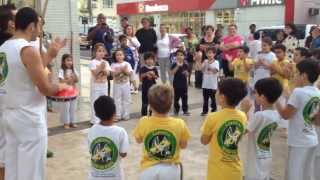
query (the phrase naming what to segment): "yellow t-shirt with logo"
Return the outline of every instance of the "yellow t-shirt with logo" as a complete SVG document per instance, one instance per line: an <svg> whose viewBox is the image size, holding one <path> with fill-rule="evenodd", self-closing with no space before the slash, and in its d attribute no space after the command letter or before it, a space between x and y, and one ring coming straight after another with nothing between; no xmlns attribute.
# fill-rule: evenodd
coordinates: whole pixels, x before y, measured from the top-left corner
<svg viewBox="0 0 320 180"><path fill-rule="evenodd" d="M170 117L165 117L165 118L150 116L152 117L144 117L139 120L138 124L134 130L133 134L136 139L142 139L143 145L143 155L141 163L141 168L142 170L159 163L180 163L180 142L189 140L191 135L189 130L185 122L181 119Z"/></svg>
<svg viewBox="0 0 320 180"><path fill-rule="evenodd" d="M234 67L234 77L239 79L245 82L248 82L250 78L250 71L246 70L244 60L239 59L241 58L237 58L232 62L232 66ZM253 60L248 58L247 57L246 62L248 65L252 65L253 64Z"/></svg>
<svg viewBox="0 0 320 180"><path fill-rule="evenodd" d="M283 61L279 61L277 60L272 63L274 64L276 69L281 70L282 70L291 63L290 62L288 59L284 59ZM289 84L289 80L288 79L283 77L276 73L276 74L271 75L278 80L279 80L282 85L284 89L287 89Z"/></svg>
<svg viewBox="0 0 320 180"><path fill-rule="evenodd" d="M245 133L247 117L243 112L235 109L231 109L225 108L220 111L209 114L204 123L201 129L202 135L211 136L211 139L209 145L209 154L208 165L207 180L242 180L243 176L243 169L242 164L239 157L238 150L238 143L242 135Z"/></svg>

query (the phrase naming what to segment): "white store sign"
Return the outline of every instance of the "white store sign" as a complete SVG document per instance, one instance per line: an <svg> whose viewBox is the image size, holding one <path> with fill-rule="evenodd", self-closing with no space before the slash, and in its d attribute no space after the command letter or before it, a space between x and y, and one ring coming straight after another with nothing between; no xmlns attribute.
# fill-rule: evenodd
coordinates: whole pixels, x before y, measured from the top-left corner
<svg viewBox="0 0 320 180"><path fill-rule="evenodd" d="M242 7L247 7L264 6L268 6L283 5L285 0L239 0L239 6Z"/></svg>

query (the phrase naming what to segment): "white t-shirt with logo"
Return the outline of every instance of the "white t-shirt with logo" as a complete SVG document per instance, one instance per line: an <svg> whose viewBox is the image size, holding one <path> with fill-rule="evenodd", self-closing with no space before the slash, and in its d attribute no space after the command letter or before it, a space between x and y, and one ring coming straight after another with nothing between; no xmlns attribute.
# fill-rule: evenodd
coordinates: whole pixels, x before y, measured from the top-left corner
<svg viewBox="0 0 320 180"><path fill-rule="evenodd" d="M91 83L91 89L94 90L106 90L107 88L107 74L101 74L100 76L99 74L97 78L95 78L92 74L91 76L91 80L90 85ZM105 63L105 70L110 72L111 70L110 66L108 62L104 60L100 60L94 59L90 61L89 67L90 71L98 69L96 68L102 64L100 63Z"/></svg>
<svg viewBox="0 0 320 180"><path fill-rule="evenodd" d="M90 128L88 134L88 139L89 149L91 157L91 169L89 173L89 180L102 180L106 179L111 180L120 180L124 179L123 171L120 165L120 159L121 161L120 153L127 153L129 150L129 139L127 133L124 128L115 125L109 126L105 126L97 124Z"/></svg>
<svg viewBox="0 0 320 180"><path fill-rule="evenodd" d="M266 110L260 111L255 113L253 118L248 123L247 129L250 133L248 135L248 143L247 160L245 164L245 170L247 178L255 178L264 179L270 177L272 157L271 142L271 138L273 133L276 129L280 120L279 114L274 110Z"/></svg>
<svg viewBox="0 0 320 180"><path fill-rule="evenodd" d="M288 137L288 145L296 147L315 147L318 143L318 137L316 132L315 127L311 122L313 117L315 113L319 111L320 103L320 91L316 87L310 86L306 86L301 88L295 88L292 93L288 101L288 105L293 106L297 110L293 117L289 120Z"/></svg>
<svg viewBox="0 0 320 180"><path fill-rule="evenodd" d="M218 79L219 71L220 67L219 66L219 62L216 60L215 60L211 63L210 64L208 60L205 60L203 63L203 68L204 66L203 73L203 77L202 88L205 89L211 89L216 90L218 85ZM212 72L215 70L218 71L217 73Z"/></svg>
<svg viewBox="0 0 320 180"><path fill-rule="evenodd" d="M111 70L112 72L116 72L121 71L119 70L126 67L131 74L133 71L131 65L127 62L125 61L120 63L119 62L115 63L114 62L111 66ZM130 81L130 75L128 75L124 73L120 73L119 75L119 73L113 76L114 83L121 84L129 83Z"/></svg>
<svg viewBox="0 0 320 180"><path fill-rule="evenodd" d="M254 86L256 82L261 79L271 77L271 73L270 70L265 68L266 67L260 66L259 67L255 67L254 71L253 80L253 84ZM270 53L260 53L258 54L256 60L255 58L255 62L258 62L259 60L260 59L267 63L268 64L272 64L272 63L276 58L275 54L272 52L268 52Z"/></svg>

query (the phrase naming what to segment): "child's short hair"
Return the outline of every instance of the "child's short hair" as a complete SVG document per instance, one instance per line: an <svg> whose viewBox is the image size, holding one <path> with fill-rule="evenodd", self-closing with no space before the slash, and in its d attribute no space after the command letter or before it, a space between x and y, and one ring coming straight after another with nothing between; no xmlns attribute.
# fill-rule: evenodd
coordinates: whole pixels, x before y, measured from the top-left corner
<svg viewBox="0 0 320 180"><path fill-rule="evenodd" d="M206 53L210 52L210 51L214 53L215 55L217 52L217 48L213 47L209 47L206 51Z"/></svg>
<svg viewBox="0 0 320 180"><path fill-rule="evenodd" d="M127 36L123 34L124 35L120 35L119 38L119 40L120 42L125 39L127 38Z"/></svg>
<svg viewBox="0 0 320 180"><path fill-rule="evenodd" d="M237 49L242 50L243 50L245 54L248 54L250 50L248 46L244 45L242 46L241 46Z"/></svg>
<svg viewBox="0 0 320 180"><path fill-rule="evenodd" d="M283 89L281 84L277 79L273 78L265 78L257 81L254 88L255 88L256 93L258 93L258 95L264 95L266 98L268 102L272 104L276 102L279 97L281 96Z"/></svg>
<svg viewBox="0 0 320 180"><path fill-rule="evenodd" d="M305 73L307 76L310 83L315 83L318 78L320 69L319 66L319 62L317 60L311 59L306 59L297 64L297 68L300 74Z"/></svg>
<svg viewBox="0 0 320 180"><path fill-rule="evenodd" d="M94 106L95 114L101 121L111 120L114 115L116 112L116 106L114 101L113 98L112 98L108 96L101 96L94 102Z"/></svg>
<svg viewBox="0 0 320 180"><path fill-rule="evenodd" d="M259 40L260 38L260 32L255 32L253 35L253 39L255 40Z"/></svg>
<svg viewBox="0 0 320 180"><path fill-rule="evenodd" d="M180 49L179 49L174 53L177 55L179 53L183 54L185 57L186 55L185 51L184 51Z"/></svg>
<svg viewBox="0 0 320 180"><path fill-rule="evenodd" d="M283 50L281 51L286 52L286 48L287 50L286 46L285 46L282 44L278 44L274 46L273 49L274 50Z"/></svg>
<svg viewBox="0 0 320 180"><path fill-rule="evenodd" d="M274 45L273 44L272 39L269 37L264 37L262 40L262 42L268 44L270 46Z"/></svg>
<svg viewBox="0 0 320 180"><path fill-rule="evenodd" d="M162 114L166 114L170 111L172 103L173 95L173 90L171 86L167 85L155 85L151 87L148 93L148 100L150 105L153 109L155 111Z"/></svg>
<svg viewBox="0 0 320 180"><path fill-rule="evenodd" d="M310 58L311 56L311 54L309 50L303 47L299 47L294 50L299 51L301 56L303 57Z"/></svg>
<svg viewBox="0 0 320 180"><path fill-rule="evenodd" d="M146 52L144 55L144 60L151 59L155 60L155 56L153 52Z"/></svg>
<svg viewBox="0 0 320 180"><path fill-rule="evenodd" d="M247 94L247 87L245 83L241 80L236 78L226 78L219 83L218 87L219 93L224 95L226 99L226 103L230 106L237 106L240 102Z"/></svg>

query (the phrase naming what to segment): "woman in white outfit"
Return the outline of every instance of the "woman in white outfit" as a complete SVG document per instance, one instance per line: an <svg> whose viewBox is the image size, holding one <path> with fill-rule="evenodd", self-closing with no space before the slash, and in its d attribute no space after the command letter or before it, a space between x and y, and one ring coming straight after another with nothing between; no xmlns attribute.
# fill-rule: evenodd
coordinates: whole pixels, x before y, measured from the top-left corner
<svg viewBox="0 0 320 180"><path fill-rule="evenodd" d="M180 40L171 36L167 33L167 27L163 24L161 24L160 27L160 33L156 44L157 48L157 55L158 61L160 68L160 76L162 83L166 83L167 81L167 74L171 83L173 79L172 78L169 73L171 66L170 57L171 49L178 46L180 42Z"/></svg>

